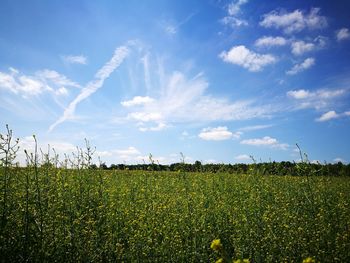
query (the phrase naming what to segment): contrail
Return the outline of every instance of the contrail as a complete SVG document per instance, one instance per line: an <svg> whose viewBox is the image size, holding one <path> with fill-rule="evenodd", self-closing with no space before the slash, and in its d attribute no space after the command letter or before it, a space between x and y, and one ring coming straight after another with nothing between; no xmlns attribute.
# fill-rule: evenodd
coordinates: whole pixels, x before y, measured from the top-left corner
<svg viewBox="0 0 350 263"><path fill-rule="evenodd" d="M101 88L104 82L116 68L118 68L127 56L129 53L129 49L125 46L121 46L116 49L113 56L95 75L94 80L90 81L81 91L79 95L72 101L64 111L63 115L54 123L49 127L49 133L58 125L62 123L73 116L77 105L97 91L100 87Z"/></svg>

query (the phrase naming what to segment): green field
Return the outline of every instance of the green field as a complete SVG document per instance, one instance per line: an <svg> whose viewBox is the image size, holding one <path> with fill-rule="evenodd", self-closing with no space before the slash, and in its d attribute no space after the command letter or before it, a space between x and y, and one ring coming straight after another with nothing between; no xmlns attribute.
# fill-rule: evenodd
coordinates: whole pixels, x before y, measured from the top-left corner
<svg viewBox="0 0 350 263"><path fill-rule="evenodd" d="M2 262L42 261L47 262L111 262L214 262L222 257L227 260L248 259L252 262L301 262L309 256L319 262L350 262L350 179L345 177L335 177L261 176L257 174L203 173L104 170L55 168L51 166L19 168L2 166L0 175L1 191L1 220L0 253ZM213 239L220 239L223 247L220 251L211 250L210 245Z"/></svg>

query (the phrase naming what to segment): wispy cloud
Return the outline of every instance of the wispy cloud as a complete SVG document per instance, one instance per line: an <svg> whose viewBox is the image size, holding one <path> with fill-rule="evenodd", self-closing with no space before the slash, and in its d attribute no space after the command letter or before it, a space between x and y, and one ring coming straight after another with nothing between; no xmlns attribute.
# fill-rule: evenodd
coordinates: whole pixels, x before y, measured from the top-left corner
<svg viewBox="0 0 350 263"><path fill-rule="evenodd" d="M336 31L336 38L338 42L345 40L350 39L350 33L348 28L342 28Z"/></svg>
<svg viewBox="0 0 350 263"><path fill-rule="evenodd" d="M165 129L169 126L164 123L161 122L159 123L155 126L150 127L146 127L144 126L139 128L139 130L143 132L150 131L160 131Z"/></svg>
<svg viewBox="0 0 350 263"><path fill-rule="evenodd" d="M341 118L350 116L350 112L349 111L341 113L337 113L336 111L332 110L321 115L319 118L315 119L318 122L322 122L329 121L329 120Z"/></svg>
<svg viewBox="0 0 350 263"><path fill-rule="evenodd" d="M240 143L242 144L254 146L266 146L271 148L275 148L285 150L289 147L289 145L285 143L280 143L277 139L267 136L266 136L262 138L249 139L243 140Z"/></svg>
<svg viewBox="0 0 350 263"><path fill-rule="evenodd" d="M245 154L241 154L236 156L235 155L235 159L240 161L244 161L251 160L251 157L249 155Z"/></svg>
<svg viewBox="0 0 350 263"><path fill-rule="evenodd" d="M79 64L86 65L87 63L87 57L82 55L76 55L78 56L70 55L64 55L66 56L62 56L63 61L70 64Z"/></svg>
<svg viewBox="0 0 350 263"><path fill-rule="evenodd" d="M303 62L299 64L295 64L291 69L286 72L286 74L290 75L294 75L306 70L312 67L315 63L315 59L313 58L308 58L303 61Z"/></svg>
<svg viewBox="0 0 350 263"><path fill-rule="evenodd" d="M158 88L159 94L151 99L144 99L147 97L135 97L129 101L123 101L122 104L128 110L127 119L143 123L139 129L148 130L153 130L148 128L147 122L151 122L155 123L157 128L161 124L168 125L173 123L213 121L221 121L238 120L265 117L273 112L272 107L267 105L262 106L256 105L254 101L239 101L231 102L224 98L217 98L207 93L208 83L202 74L199 74L193 78L188 79L182 72L174 72L167 76L162 69L161 80L158 82L164 84ZM135 106L127 107L131 104Z"/></svg>
<svg viewBox="0 0 350 263"><path fill-rule="evenodd" d="M240 128L239 131L245 131L243 132L250 131L259 130L269 128L274 126L272 124L268 124L266 125L260 125L248 126Z"/></svg>
<svg viewBox="0 0 350 263"><path fill-rule="evenodd" d="M243 45L235 46L231 48L228 52L224 51L218 56L225 62L235 64L247 69L250 71L255 72L261 71L264 67L277 61L276 57L270 54L258 54L248 49Z"/></svg>
<svg viewBox="0 0 350 263"><path fill-rule="evenodd" d="M247 26L248 24L248 22L246 20L239 18L241 12L241 8L244 4L248 3L248 0L239 0L232 2L228 5L227 10L228 15L221 19L221 22L225 25L231 26L232 27Z"/></svg>
<svg viewBox="0 0 350 263"><path fill-rule="evenodd" d="M149 64L149 58L150 54L148 52L141 60L143 64L144 70L144 79L145 85L148 91L149 90L151 89L151 84L149 68L150 67Z"/></svg>
<svg viewBox="0 0 350 263"><path fill-rule="evenodd" d="M321 122L327 121L333 119L341 117L338 115L340 114L338 114L334 111L329 111L323 114L318 118L317 117L316 121Z"/></svg>
<svg viewBox="0 0 350 263"><path fill-rule="evenodd" d="M287 92L287 96L294 100L296 109L313 108L318 110L326 108L333 105L335 100L349 92L345 89L320 89L312 91L301 89L299 90L292 90Z"/></svg>
<svg viewBox="0 0 350 263"><path fill-rule="evenodd" d="M114 70L119 67L129 53L129 49L125 46L121 46L116 49L113 56L110 61L105 64L95 75L95 79L91 81L82 89L80 93L68 106L64 111L63 115L54 123L49 127L49 131L52 131L55 127L68 119L71 119L74 115L76 107L80 102L86 99L94 93L103 86L105 79L107 79Z"/></svg>
<svg viewBox="0 0 350 263"><path fill-rule="evenodd" d="M185 24L192 19L192 17L196 15L196 12L193 12L186 17L186 18L179 22L172 22L166 21L168 22L163 21L162 24L162 26L164 30L167 35L172 36L178 33L179 28Z"/></svg>
<svg viewBox="0 0 350 263"><path fill-rule="evenodd" d="M238 132L234 133L228 130L228 128L223 126L220 126L216 128L206 128L201 131L198 136L200 138L204 140L211 140L218 141L232 139L239 139L242 133L243 132Z"/></svg>
<svg viewBox="0 0 350 263"><path fill-rule="evenodd" d="M147 96L144 97L140 96L136 96L132 99L127 101L122 101L121 104L126 107L130 107L140 105L145 105L154 102L154 99Z"/></svg>
<svg viewBox="0 0 350 263"><path fill-rule="evenodd" d="M268 47L279 46L283 46L288 44L288 40L283 37L279 36L275 37L269 36L265 36L260 38L255 41L255 46L262 47Z"/></svg>
<svg viewBox="0 0 350 263"><path fill-rule="evenodd" d="M320 15L320 8L311 8L310 13L306 14L302 11L298 9L292 12L287 12L282 10L278 11L273 11L267 14L265 14L263 19L260 23L260 25L267 28L271 28L282 29L284 33L289 34L302 31L304 29L320 29L325 27L328 25L327 18Z"/></svg>

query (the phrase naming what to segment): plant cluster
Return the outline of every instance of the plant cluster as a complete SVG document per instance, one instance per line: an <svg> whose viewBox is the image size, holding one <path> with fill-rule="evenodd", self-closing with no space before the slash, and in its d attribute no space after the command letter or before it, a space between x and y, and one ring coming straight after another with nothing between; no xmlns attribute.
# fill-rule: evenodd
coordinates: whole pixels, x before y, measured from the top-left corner
<svg viewBox="0 0 350 263"><path fill-rule="evenodd" d="M90 169L93 150L88 143L86 149L80 149L74 158L59 162L56 154L42 153L36 147L34 153L27 153L27 167L15 166L13 157L17 150L16 140L8 139L13 133L8 131L8 136L2 136L1 155L3 164L0 168L1 193L0 198L0 262L188 262L350 262L350 182L347 177L301 176L263 176L254 170L241 174L222 172L213 173L203 172L187 173L182 165L177 172L149 170L145 171ZM151 164L156 165L150 155Z"/></svg>

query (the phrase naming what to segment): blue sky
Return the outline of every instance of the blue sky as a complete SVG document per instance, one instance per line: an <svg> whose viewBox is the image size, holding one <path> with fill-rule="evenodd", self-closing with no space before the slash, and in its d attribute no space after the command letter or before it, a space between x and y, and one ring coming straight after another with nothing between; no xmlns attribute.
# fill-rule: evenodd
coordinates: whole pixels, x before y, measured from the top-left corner
<svg viewBox="0 0 350 263"><path fill-rule="evenodd" d="M196 161L223 163L249 162L249 154L262 161L298 160L295 143L308 153L310 160L323 162L350 161L350 22L348 1L263 1L252 0L218 1L34 1L2 0L0 4L0 114L1 131L5 132L5 124L9 124L21 141L21 148L33 149L32 133L36 135L43 150L49 145L61 154L75 152L75 146L83 146L85 137L97 148L96 154L108 163L147 163L149 152L161 163L171 163L180 161L180 151L184 154L188 163Z"/></svg>

